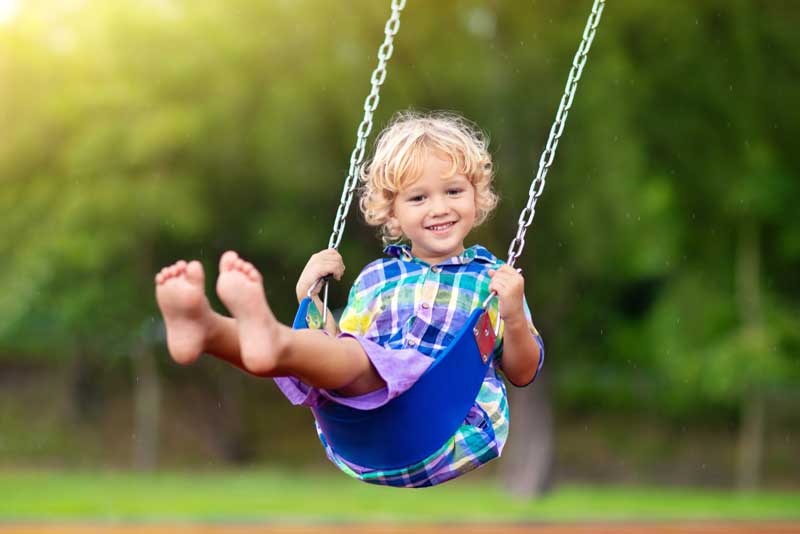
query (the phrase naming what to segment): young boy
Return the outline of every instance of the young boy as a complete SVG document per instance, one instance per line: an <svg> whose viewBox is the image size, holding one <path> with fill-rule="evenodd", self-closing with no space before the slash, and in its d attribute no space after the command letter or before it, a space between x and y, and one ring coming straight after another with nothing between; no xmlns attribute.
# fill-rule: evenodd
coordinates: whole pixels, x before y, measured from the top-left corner
<svg viewBox="0 0 800 534"><path fill-rule="evenodd" d="M444 482L498 457L507 438L508 420L505 386L497 374L497 367L515 386L531 383L541 366L544 351L524 299L524 277L478 244L465 250L464 241L470 230L485 220L498 201L491 189L492 166L483 135L459 116L441 113L426 115L407 113L397 116L379 138L373 159L362 171L361 209L368 223L381 227L384 243L406 240L411 246L393 244L384 249L389 257L368 264L355 281L338 327L331 319L323 330L294 330L276 321L265 298L260 271L231 251L222 255L216 292L234 317L221 316L212 310L203 292L203 272L199 262L178 262L156 275L157 298L166 323L168 348L174 360L187 365L205 351L257 376L272 377L292 403L312 406L331 401L364 410L378 407L410 388L454 337L475 309L494 291L498 297L488 309L494 321L504 319L495 350L496 356L474 405L460 429L441 449L417 465L386 471L364 468L341 459L320 435L330 459L345 472L366 482L402 486L426 486ZM312 255L296 286L297 297L301 301L321 277L331 275L340 280L345 267L338 251L331 249Z"/></svg>

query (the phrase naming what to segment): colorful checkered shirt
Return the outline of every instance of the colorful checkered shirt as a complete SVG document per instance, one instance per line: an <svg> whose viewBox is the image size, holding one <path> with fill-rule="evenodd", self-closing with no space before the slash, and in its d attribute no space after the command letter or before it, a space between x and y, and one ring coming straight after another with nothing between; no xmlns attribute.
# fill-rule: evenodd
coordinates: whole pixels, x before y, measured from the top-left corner
<svg viewBox="0 0 800 534"><path fill-rule="evenodd" d="M407 245L391 245L383 251L390 257L377 260L367 265L356 279L339 323L340 331L366 338L389 349L415 348L420 352L434 358L453 341L473 310L481 306L489 294L489 269L498 267L503 263L482 246L476 245L457 256L433 266L414 257ZM507 439L509 422L506 388L495 367L502 357L503 323L495 347L495 359L489 369L474 404L461 427L441 448L419 463L399 469L378 470L361 467L343 459L331 448L318 426L318 433L330 460L348 475L369 483L405 487L424 487L444 482L477 468L500 455ZM540 370L544 355L542 341L532 322L529 309L526 302L524 306L531 331L541 349ZM488 310L492 323L496 322L498 311L497 299L493 299Z"/></svg>

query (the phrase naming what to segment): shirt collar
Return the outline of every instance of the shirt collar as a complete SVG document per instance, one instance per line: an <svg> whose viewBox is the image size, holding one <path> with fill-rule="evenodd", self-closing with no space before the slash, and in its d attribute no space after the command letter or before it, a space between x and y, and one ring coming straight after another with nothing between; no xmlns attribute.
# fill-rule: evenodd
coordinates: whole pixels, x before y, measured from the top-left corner
<svg viewBox="0 0 800 534"><path fill-rule="evenodd" d="M481 245L475 245L466 249L460 254L442 262L438 265L464 265L474 261L490 264L495 264L499 261L494 255ZM384 253L389 256L399 259L406 262L411 262L427 264L411 254L411 247L406 244L394 244L388 246L384 249Z"/></svg>

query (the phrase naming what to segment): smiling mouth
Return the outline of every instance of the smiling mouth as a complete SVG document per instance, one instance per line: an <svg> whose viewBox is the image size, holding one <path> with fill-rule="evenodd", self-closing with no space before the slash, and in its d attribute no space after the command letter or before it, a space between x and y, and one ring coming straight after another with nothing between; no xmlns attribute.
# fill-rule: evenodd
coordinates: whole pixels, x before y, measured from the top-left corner
<svg viewBox="0 0 800 534"><path fill-rule="evenodd" d="M448 223L444 223L435 225L428 226L425 228L434 232L442 232L446 231L453 226L454 226L455 222L446 222Z"/></svg>

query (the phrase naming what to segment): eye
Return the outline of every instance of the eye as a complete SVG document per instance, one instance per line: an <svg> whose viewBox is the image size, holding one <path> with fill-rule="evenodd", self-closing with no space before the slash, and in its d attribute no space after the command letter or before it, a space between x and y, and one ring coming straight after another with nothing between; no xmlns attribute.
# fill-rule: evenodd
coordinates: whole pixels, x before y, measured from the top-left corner
<svg viewBox="0 0 800 534"><path fill-rule="evenodd" d="M465 191L461 188L450 188L452 189L448 189L447 194L451 196L457 196L464 192Z"/></svg>
<svg viewBox="0 0 800 534"><path fill-rule="evenodd" d="M424 200L424 195L416 195L408 198L407 199L408 202L416 203L420 202Z"/></svg>

